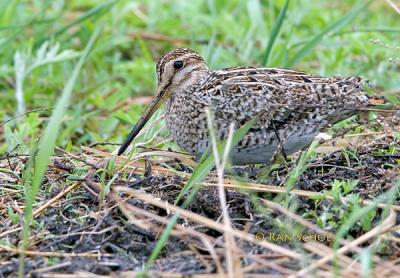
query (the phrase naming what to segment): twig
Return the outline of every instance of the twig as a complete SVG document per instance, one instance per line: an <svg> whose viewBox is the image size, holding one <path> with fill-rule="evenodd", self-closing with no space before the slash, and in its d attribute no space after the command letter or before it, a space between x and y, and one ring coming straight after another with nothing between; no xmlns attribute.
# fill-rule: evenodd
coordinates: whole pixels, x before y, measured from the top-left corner
<svg viewBox="0 0 400 278"><path fill-rule="evenodd" d="M40 215L40 214L54 203L60 199L69 192L76 188L76 187L80 185L80 182L76 182L67 188L68 189L63 190L55 196L40 207L36 209L33 213L33 214L35 218Z"/></svg>
<svg viewBox="0 0 400 278"><path fill-rule="evenodd" d="M11 121L21 117L28 114L33 113L42 112L40 111L51 110L55 108L53 107L47 107L43 108L35 109L32 110L28 110L22 113L8 119L0 123L0 127L6 124ZM72 109L69 107L65 108L68 109Z"/></svg>
<svg viewBox="0 0 400 278"><path fill-rule="evenodd" d="M36 269L33 271L32 272L36 274L35 276L37 276L38 273L48 272L53 270L69 266L71 263L70 261L66 261L61 263L49 266L37 269Z"/></svg>
<svg viewBox="0 0 400 278"><path fill-rule="evenodd" d="M247 191L259 192L280 193L286 193L286 188L276 186L259 184L255 183L246 183L246 185L242 185L232 184L237 182L235 181L225 179L224 187L229 188L242 190ZM292 194L303 197L310 197L318 195L322 196L326 199L330 200L334 200L334 197L329 195L316 192L296 189L293 189L289 192ZM376 207L383 209L390 205L391 208L396 211L400 211L400 206L396 205L389 204L383 203L378 203ZM361 200L362 205L368 205L376 202L367 200L366 200ZM207 186L213 186L213 187L217 186L215 183L205 182L204 185ZM349 199L343 196L342 201L346 201Z"/></svg>
<svg viewBox="0 0 400 278"><path fill-rule="evenodd" d="M8 234L12 234L18 232L22 230L22 227L18 227L18 228L11 229L4 232L0 234L0 239L8 235Z"/></svg>
<svg viewBox="0 0 400 278"><path fill-rule="evenodd" d="M294 275L289 276L290 278L299 277L304 277L314 269L319 267L332 260L336 256L347 252L355 247L372 238L385 232L391 228L395 224L396 218L396 214L393 209L387 218L378 226L356 239L346 245L342 247L332 254L330 254L314 262L308 266L299 271Z"/></svg>
<svg viewBox="0 0 400 278"><path fill-rule="evenodd" d="M151 195L143 193L124 186L114 186L113 188L116 192L121 191L128 194L145 201L146 202L164 209L168 211L179 212L182 217L188 218L194 221L205 225L220 232L224 232L224 225L218 223L208 218L207 218L173 205L169 203L155 198ZM254 236L250 234L236 229L232 229L232 233L234 236L246 241L253 243L281 254L296 259L300 259L304 256L288 249L266 241L257 241Z"/></svg>
<svg viewBox="0 0 400 278"><path fill-rule="evenodd" d="M400 14L400 8L398 7L397 6L397 5L390 0L386 0L386 1L396 12Z"/></svg>
<svg viewBox="0 0 400 278"><path fill-rule="evenodd" d="M218 190L222 213L223 218L224 230L224 236L226 244L225 255L228 273L228 277L233 278L237 275L236 277L242 277L243 275L240 268L240 261L235 255L237 252L235 247L235 243L234 239L232 235L232 229L231 222L228 210L226 201L226 197L223 185L224 181L224 169L228 159L232 143L234 128L233 122L230 126L228 138L224 151L223 157L221 160L217 148L217 143L210 110L208 108L206 111L208 128L212 143L212 147L215 163L217 169L218 183Z"/></svg>
<svg viewBox="0 0 400 278"><path fill-rule="evenodd" d="M300 216L290 211L286 208L277 203L263 199L261 199L261 203L262 202L268 207L283 214L297 222L310 230L315 231L315 232L320 234L324 234L332 238L336 237L335 236L334 234L328 231L324 230L313 224L308 221ZM386 269L387 268L393 267L392 263L384 262L377 256L372 256L373 261L377 264L379 263L384 265ZM350 242L349 241L342 238L337 238L338 242L343 245L349 244ZM361 248L357 246L355 246L353 250L357 252L361 252ZM397 269L397 274L400 274L400 268L398 271Z"/></svg>
<svg viewBox="0 0 400 278"><path fill-rule="evenodd" d="M113 255L109 254L104 254L87 252L79 253L70 253L50 252L29 251L25 251L14 248L4 245L0 243L0 249L2 249L8 252L10 252L14 254L19 254L23 253L26 255L31 256L52 257L103 257L105 256L110 257Z"/></svg>
<svg viewBox="0 0 400 278"><path fill-rule="evenodd" d="M157 215L153 213L133 205L129 204L125 202L129 197L123 201L117 194L112 193L109 197L117 203L119 208L123 214L127 217L130 222L144 229L152 231L155 233L158 233L162 231L162 226L158 225L153 225L151 226L140 219L135 218L136 215L141 215L148 218L153 219L165 225L169 224L168 223L168 219ZM185 226L181 225L176 225L172 232L173 235L181 238L181 233L188 234L196 237L200 239L203 243L206 248L213 258L219 273L223 273L223 268L219 261L215 250L211 241L214 241L214 239L206 234L202 233L190 228L186 228Z"/></svg>

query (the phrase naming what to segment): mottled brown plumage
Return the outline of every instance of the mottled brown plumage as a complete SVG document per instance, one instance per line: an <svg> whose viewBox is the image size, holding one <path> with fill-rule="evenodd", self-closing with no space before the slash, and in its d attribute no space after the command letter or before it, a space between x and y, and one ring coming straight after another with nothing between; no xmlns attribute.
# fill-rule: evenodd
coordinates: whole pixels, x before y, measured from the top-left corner
<svg viewBox="0 0 400 278"><path fill-rule="evenodd" d="M213 71L209 70L201 56L190 49L176 49L163 56L157 63L158 89L156 96L119 151L121 155L146 122L163 101L166 101L165 114L166 124L176 142L185 150L198 156L210 145L205 109L209 107L213 112L215 118L216 132L220 139L227 139L229 125L233 122L236 129L254 117L258 118L248 133L231 152L231 161L235 164L269 163L279 149L289 155L309 145L317 134L324 128L357 113L369 105L369 98L363 90L364 82L360 77L321 77L286 69L245 67L224 69Z"/></svg>

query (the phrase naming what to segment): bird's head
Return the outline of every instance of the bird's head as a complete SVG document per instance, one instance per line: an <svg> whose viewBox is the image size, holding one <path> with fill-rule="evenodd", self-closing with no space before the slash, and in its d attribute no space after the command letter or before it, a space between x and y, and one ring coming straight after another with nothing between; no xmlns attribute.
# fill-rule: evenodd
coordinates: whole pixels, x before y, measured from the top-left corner
<svg viewBox="0 0 400 278"><path fill-rule="evenodd" d="M202 57L193 50L185 48L178 48L166 54L159 59L157 63L156 69L158 81L158 88L156 98L160 93L168 95L167 97L177 90L183 90L189 86L197 83L209 70Z"/></svg>
<svg viewBox="0 0 400 278"><path fill-rule="evenodd" d="M185 48L179 48L165 54L158 60L156 68L158 83L157 91L155 96L150 104L133 129L126 140L122 145L117 154L121 155L144 126L161 104L167 100L174 92L183 91L187 88L198 83L201 80L209 73L209 69L201 56L193 50Z"/></svg>

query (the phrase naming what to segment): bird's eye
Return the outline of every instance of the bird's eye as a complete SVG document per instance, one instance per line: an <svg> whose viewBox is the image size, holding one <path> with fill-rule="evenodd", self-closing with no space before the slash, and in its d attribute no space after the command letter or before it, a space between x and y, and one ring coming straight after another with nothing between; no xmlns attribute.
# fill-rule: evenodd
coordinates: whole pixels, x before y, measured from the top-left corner
<svg viewBox="0 0 400 278"><path fill-rule="evenodd" d="M175 61L173 65L175 69L181 69L182 68L184 64L183 61L179 60L178 60L176 61Z"/></svg>

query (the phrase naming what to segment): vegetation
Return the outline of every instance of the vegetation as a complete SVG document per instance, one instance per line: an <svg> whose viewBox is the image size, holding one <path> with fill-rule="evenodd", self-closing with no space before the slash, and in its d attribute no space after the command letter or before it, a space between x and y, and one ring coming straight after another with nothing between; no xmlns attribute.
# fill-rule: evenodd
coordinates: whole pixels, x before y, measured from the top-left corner
<svg viewBox="0 0 400 278"><path fill-rule="evenodd" d="M214 156L204 156L198 163L186 154L172 152L181 150L170 138L158 112L145 132L135 140L134 147L127 157L119 158L114 155L118 143L122 142L151 99L156 87L155 62L160 55L176 47L189 47L197 50L213 69L242 65L264 65L270 67L286 67L321 75L359 75L371 80L371 94L387 97L394 105L399 105L400 83L399 7L389 1L270 1L254 0L134 1L54 0L36 1L0 0L0 218L0 276L41 275L54 278L60 273L74 274L80 271L109 275L113 272L128 275L156 271L162 276L170 272L185 274L235 272L237 276L258 273L286 276L298 272L328 270L341 277L359 272L365 277L379 273L388 277L400 272L392 261L398 240L389 232L395 229L395 217L399 210L400 126L394 110L388 113L370 112L367 124L354 117L336 125L327 132L336 138L322 145L317 144L285 165L274 165L262 179L258 176L261 166L232 169L223 162L224 143L219 146L220 155L214 172ZM330 235L335 241L266 240L271 235ZM233 144L250 127L250 123L232 135ZM225 193L229 204L221 205ZM228 210L230 218L228 225L226 216L221 216ZM217 189L217 185L225 187L225 192ZM264 240L257 241L257 234L262 235ZM230 257L228 250L239 254ZM350 240L358 243L351 247Z"/></svg>

